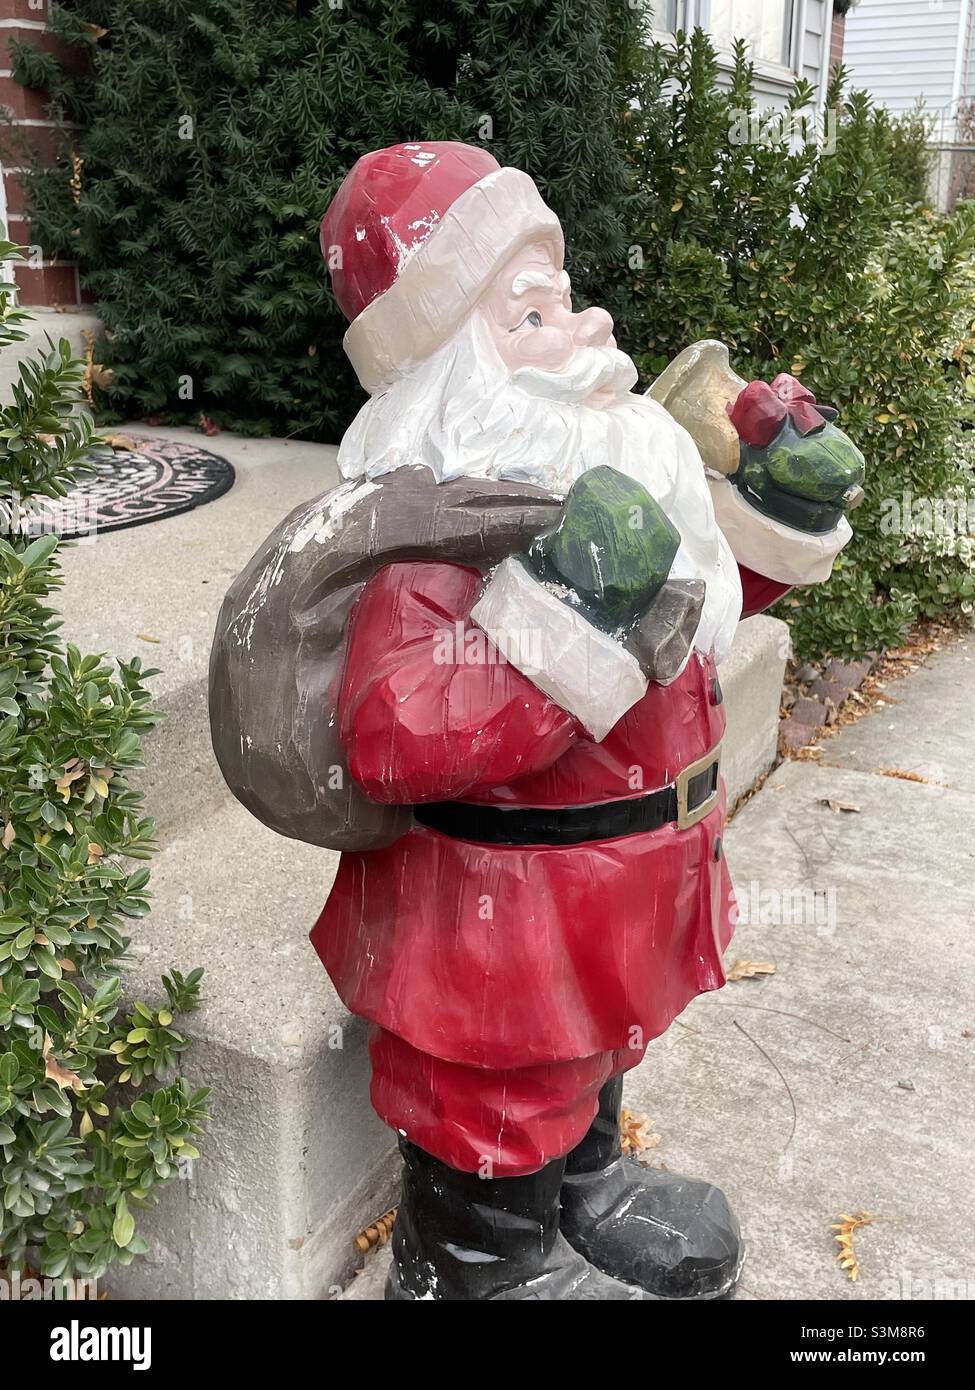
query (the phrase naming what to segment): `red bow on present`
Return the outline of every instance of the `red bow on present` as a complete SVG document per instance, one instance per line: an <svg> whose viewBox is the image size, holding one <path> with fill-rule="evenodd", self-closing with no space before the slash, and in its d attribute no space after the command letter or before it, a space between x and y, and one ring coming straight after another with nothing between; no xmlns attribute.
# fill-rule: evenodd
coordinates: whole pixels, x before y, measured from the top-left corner
<svg viewBox="0 0 975 1390"><path fill-rule="evenodd" d="M733 404L726 407L730 418L740 438L751 446L764 447L771 442L788 415L799 435L807 435L836 417L837 411L831 407L817 404L813 393L795 378L785 373L781 373L775 377L770 385L761 381L753 381L742 390Z"/></svg>

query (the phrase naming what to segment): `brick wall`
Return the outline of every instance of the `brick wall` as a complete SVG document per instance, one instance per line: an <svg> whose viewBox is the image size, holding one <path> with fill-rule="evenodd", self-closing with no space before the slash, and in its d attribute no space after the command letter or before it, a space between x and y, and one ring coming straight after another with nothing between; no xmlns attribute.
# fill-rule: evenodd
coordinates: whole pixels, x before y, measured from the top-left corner
<svg viewBox="0 0 975 1390"><path fill-rule="evenodd" d="M838 13L834 10L831 26L829 64L830 69L843 62L843 56L846 14Z"/></svg>
<svg viewBox="0 0 975 1390"><path fill-rule="evenodd" d="M25 139L32 149L46 156L52 154L58 142L53 124L47 117L45 94L21 86L11 78L10 40L29 38L52 52L61 52L58 39L44 32L49 0L0 0L0 103L11 113L15 130L3 129L0 156L3 178L0 194L0 217L7 225L9 239L29 248L29 262L15 266L14 275L18 285L20 302L26 305L79 308L83 299L76 265L70 261L47 258L42 247L33 243L29 225L24 216L24 196L17 176L20 142Z"/></svg>

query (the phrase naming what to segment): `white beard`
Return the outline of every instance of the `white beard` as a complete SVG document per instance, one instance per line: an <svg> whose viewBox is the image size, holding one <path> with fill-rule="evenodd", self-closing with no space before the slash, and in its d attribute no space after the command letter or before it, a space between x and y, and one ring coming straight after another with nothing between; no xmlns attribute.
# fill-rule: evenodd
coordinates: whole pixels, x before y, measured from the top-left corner
<svg viewBox="0 0 975 1390"><path fill-rule="evenodd" d="M376 477L405 465L426 464L440 482L462 476L530 482L562 497L581 474L598 464L612 466L645 486L679 531L683 539L671 572L672 578L704 578L708 589L694 647L720 661L727 655L740 616L742 599L738 567L716 522L702 460L691 438L656 401L631 393L638 376L632 360L616 348L579 348L568 371L553 374L525 368L509 375L479 314L475 312L446 346L365 403L341 442L337 463L344 478ZM614 398L602 407L587 403L594 390L609 386Z"/></svg>

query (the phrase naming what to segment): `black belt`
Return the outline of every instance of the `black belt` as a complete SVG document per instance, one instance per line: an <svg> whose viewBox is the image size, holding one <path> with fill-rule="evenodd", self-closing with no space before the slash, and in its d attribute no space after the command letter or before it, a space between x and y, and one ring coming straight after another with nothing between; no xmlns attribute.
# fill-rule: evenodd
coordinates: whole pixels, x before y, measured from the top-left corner
<svg viewBox="0 0 975 1390"><path fill-rule="evenodd" d="M651 831L673 822L682 830L706 816L718 802L720 751L718 747L683 770L673 784L643 796L620 801L561 808L511 807L447 801L415 805L414 817L421 824L451 837L482 843L513 845L562 845L614 838Z"/></svg>

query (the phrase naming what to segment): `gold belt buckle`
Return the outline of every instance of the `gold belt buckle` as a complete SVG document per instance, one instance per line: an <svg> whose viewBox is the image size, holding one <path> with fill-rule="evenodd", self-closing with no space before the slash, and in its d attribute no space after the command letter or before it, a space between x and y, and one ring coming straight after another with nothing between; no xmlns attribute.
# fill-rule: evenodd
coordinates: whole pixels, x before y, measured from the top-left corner
<svg viewBox="0 0 975 1390"><path fill-rule="evenodd" d="M718 803L720 795L720 744L701 758L686 767L677 777L676 784L678 812L677 819L678 829L682 830L692 826L709 814ZM701 804L692 810L688 809L689 788L691 780L712 767L716 769L714 789Z"/></svg>

